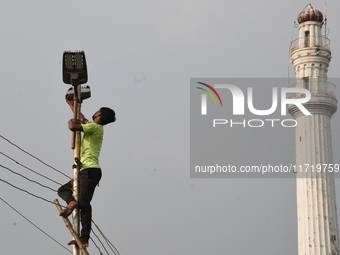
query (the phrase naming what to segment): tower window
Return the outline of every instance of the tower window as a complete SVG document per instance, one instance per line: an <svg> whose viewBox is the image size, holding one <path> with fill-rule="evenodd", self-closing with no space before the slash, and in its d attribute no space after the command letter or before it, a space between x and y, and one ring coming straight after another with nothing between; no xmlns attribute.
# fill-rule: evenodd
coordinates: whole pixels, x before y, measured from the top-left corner
<svg viewBox="0 0 340 255"><path fill-rule="evenodd" d="M305 47L309 47L310 45L310 35L309 31L305 31L305 42L304 40Z"/></svg>

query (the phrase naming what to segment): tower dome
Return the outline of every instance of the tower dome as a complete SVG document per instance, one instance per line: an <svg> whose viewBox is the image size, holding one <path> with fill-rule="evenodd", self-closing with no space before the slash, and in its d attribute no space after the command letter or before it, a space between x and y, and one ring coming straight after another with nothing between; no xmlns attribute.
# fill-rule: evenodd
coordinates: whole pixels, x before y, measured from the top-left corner
<svg viewBox="0 0 340 255"><path fill-rule="evenodd" d="M323 15L320 11L316 9L310 4L298 15L297 19L299 23L300 24L307 21L316 21L321 23L323 20Z"/></svg>

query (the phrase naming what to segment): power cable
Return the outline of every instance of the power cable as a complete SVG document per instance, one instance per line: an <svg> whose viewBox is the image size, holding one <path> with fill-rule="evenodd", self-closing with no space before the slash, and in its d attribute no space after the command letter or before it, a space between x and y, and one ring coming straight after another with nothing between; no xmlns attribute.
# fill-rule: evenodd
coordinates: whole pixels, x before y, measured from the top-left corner
<svg viewBox="0 0 340 255"><path fill-rule="evenodd" d="M9 159L13 161L17 164L31 171L36 174L45 178L52 182L56 183L54 184L62 185L61 183L57 182L52 179L48 178L48 177L37 172L29 168L24 165L23 165L14 159L10 157L2 152L0 152L0 154L1 154Z"/></svg>
<svg viewBox="0 0 340 255"><path fill-rule="evenodd" d="M68 176L62 172L47 164L38 158L29 153L21 148L17 145L13 143L12 142L1 135L0 134L0 138L4 139L5 140L12 145L16 147L25 153L34 158L43 164L60 173L67 177L67 178L71 179L73 179ZM120 255L118 250L116 248L103 233L93 219L92 220L92 221L104 239L107 243L110 249L116 254ZM4 182L9 185L32 196L40 199L46 202L51 203L55 205L55 203L44 198L36 195L18 187L4 180L0 179L0 181ZM60 185L62 185L61 184L49 178L30 169L11 158L5 154L1 152L0 153L1 154L12 160L18 164L37 174L46 178ZM98 246L95 244L101 254L102 254ZM102 243L98 237L97 237L100 242ZM103 244L102 244L105 250L106 250ZM92 241L94 240L91 237ZM65 209L65 206L61 206L64 207ZM93 231L92 232L96 235ZM114 250L112 248L113 246Z"/></svg>
<svg viewBox="0 0 340 255"><path fill-rule="evenodd" d="M36 195L26 190L20 188L2 179L0 179L0 181L1 181L15 188L32 196L40 199L46 202L51 203L55 205L55 203L44 198ZM92 221L104 239L107 243L110 249L116 254L120 255L118 251L114 246L107 238L100 229L96 223L95 223L92 218ZM93 230L92 231L102 245L106 252L109 254L100 239L95 233ZM92 238L91 239L101 254L102 254L101 250L99 248ZM117 252L117 253L110 247L112 246ZM64 207L65 209L65 206L61 206ZM5 200L4 202L6 203Z"/></svg>
<svg viewBox="0 0 340 255"><path fill-rule="evenodd" d="M18 175L23 178L29 181L37 184L45 188L49 189L54 192L57 192L57 190L55 190L38 182L30 179L26 177L25 176L18 173L12 170L7 167L3 166L0 163L0 167L1 167L13 173L14 174Z"/></svg>
<svg viewBox="0 0 340 255"><path fill-rule="evenodd" d="M18 187L2 179L0 179L0 181L1 181L9 185L14 188L15 188L32 196L40 199L46 202L51 203L55 205L55 203L44 198L34 194L24 189ZM106 237L95 222L92 219L92 221L104 239L107 243L109 247L114 253L119 255L119 253L118 251L113 245ZM109 254L106 249L104 245L94 231L92 229L92 231L102 245L106 252ZM92 238L91 239L101 254L103 254L102 253L97 245ZM0 166L12 172L15 172L8 168L1 165ZM111 247L112 245L117 252L117 254ZM65 209L65 206L61 206L64 207ZM23 177L25 178L24 175Z"/></svg>
<svg viewBox="0 0 340 255"><path fill-rule="evenodd" d="M25 176L14 171L7 167L3 166L0 163L0 167L4 168L5 169L6 169L14 174L18 175L27 180L37 184L41 186L49 189L54 192L59 192L56 190L51 188L36 181L30 179ZM68 187L65 186L65 185L61 185L64 186L68 189L73 190L72 188ZM19 163L22 166L28 169L27 167ZM10 186L12 186L16 188L17 188L16 186L12 185ZM68 197L72 197L74 196L69 196L66 194L64 195L67 195ZM2 153L0 152L0 154L4 154ZM26 191L26 193L30 193L28 192ZM13 159L12 159L12 160L16 161ZM33 169L32 171L34 172ZM6 182L5 180L4 182Z"/></svg>
<svg viewBox="0 0 340 255"><path fill-rule="evenodd" d="M21 191L25 192L30 195L45 201L46 202L51 203L55 205L56 204L52 201L50 201L42 197L36 195L26 190L20 188L2 179L0 179L0 181L1 181Z"/></svg>
<svg viewBox="0 0 340 255"><path fill-rule="evenodd" d="M69 252L72 253L72 252L63 245L56 240L40 228L27 218L17 210L8 203L3 199L0 196L0 200L1 200L6 204L12 209L25 219L27 221L30 223L39 230L55 242L65 249Z"/></svg>
<svg viewBox="0 0 340 255"><path fill-rule="evenodd" d="M92 221L95 226L103 237L104 239L107 243L111 250L116 254L120 255L119 251L118 250L109 240L100 229L96 223L95 223L93 219L92 220ZM114 250L110 247L112 246L114 249Z"/></svg>
<svg viewBox="0 0 340 255"><path fill-rule="evenodd" d="M30 195L43 200L43 201L54 204L55 206L55 203L44 198L36 195L27 191L27 190L22 189L4 180L0 179L0 181L4 182L9 185L21 191L25 192ZM91 239L99 251L101 255L102 254L101 250L99 248L92 238ZM95 233L92 231L95 234L99 241L103 246L106 252L107 252L103 244ZM4 200L0 198L3 201L10 206L9 204L4 201ZM22 215L18 212L23 218L24 216ZM41 229L40 229L36 226L38 229L42 231ZM11 207L14 211L15 209ZM31 221L30 223L34 225ZM47 235L49 234L44 233ZM51 238L50 235L49 237Z"/></svg>
<svg viewBox="0 0 340 255"><path fill-rule="evenodd" d="M103 254L100 249L96 243L93 239L94 238L90 237L91 241L92 241L99 251L101 255L103 255ZM99 238L93 231L94 230L91 230L92 232L97 238L104 248L108 255L110 254L106 251L106 250Z"/></svg>
<svg viewBox="0 0 340 255"><path fill-rule="evenodd" d="M43 164L58 172L63 175L70 179L73 179L71 178L67 175L53 167L49 165L43 161L31 154L21 148L17 145L13 143L9 140L1 135L0 134L0 138L4 139L6 141L12 145L16 147L20 150L37 160Z"/></svg>

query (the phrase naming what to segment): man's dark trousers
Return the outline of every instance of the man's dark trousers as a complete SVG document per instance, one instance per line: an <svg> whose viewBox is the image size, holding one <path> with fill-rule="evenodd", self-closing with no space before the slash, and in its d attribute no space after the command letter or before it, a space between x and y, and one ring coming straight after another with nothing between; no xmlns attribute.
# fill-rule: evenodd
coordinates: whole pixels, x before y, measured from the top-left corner
<svg viewBox="0 0 340 255"><path fill-rule="evenodd" d="M90 239L89 238L91 229L92 209L90 202L91 202L95 189L101 178L102 173L100 168L89 168L79 171L79 187L78 200L78 204L80 211L81 220L82 226L81 235L80 237L86 240ZM76 201L73 195L73 179L58 189L58 195L69 204L72 201Z"/></svg>

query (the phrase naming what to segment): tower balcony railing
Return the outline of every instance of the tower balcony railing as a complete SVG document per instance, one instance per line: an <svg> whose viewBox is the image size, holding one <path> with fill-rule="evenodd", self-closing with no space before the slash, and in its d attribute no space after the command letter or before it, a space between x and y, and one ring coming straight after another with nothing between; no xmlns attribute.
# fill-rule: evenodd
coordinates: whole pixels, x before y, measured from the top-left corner
<svg viewBox="0 0 340 255"><path fill-rule="evenodd" d="M291 42L291 51L293 52L299 49L307 48L312 47L316 47L320 49L324 49L330 51L330 41L327 37L323 36L317 36L309 37L310 36L303 38L299 38Z"/></svg>
<svg viewBox="0 0 340 255"><path fill-rule="evenodd" d="M324 81L302 81L298 83L290 86L291 87L303 88L308 90L310 91L312 96L318 95L331 97L336 99L336 86L332 83L331 83ZM288 93L288 95L287 95L289 99L294 98L299 98L307 96L303 93Z"/></svg>

